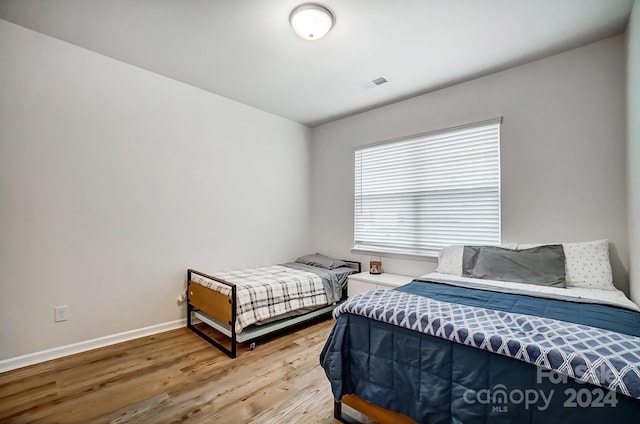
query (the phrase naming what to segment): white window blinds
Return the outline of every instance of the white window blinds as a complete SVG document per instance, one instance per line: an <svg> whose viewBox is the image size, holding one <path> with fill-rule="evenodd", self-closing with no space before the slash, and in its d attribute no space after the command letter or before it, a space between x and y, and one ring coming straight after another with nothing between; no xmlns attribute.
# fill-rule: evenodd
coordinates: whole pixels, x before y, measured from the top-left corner
<svg viewBox="0 0 640 424"><path fill-rule="evenodd" d="M500 132L501 118L477 123L356 149L355 154L355 208L354 227L355 249L370 251L432 256L436 256L442 247L451 244L474 244L483 245L500 243Z"/></svg>

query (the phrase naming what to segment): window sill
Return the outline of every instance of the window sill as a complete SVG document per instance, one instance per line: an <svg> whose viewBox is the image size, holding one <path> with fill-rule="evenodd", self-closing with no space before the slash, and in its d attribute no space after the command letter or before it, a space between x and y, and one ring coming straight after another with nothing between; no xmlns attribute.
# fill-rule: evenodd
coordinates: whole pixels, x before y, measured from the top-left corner
<svg viewBox="0 0 640 424"><path fill-rule="evenodd" d="M351 249L351 253L355 254L366 255L374 255L384 257L410 260L414 260L438 263L438 256L411 254L396 253L380 251L363 249L355 247Z"/></svg>

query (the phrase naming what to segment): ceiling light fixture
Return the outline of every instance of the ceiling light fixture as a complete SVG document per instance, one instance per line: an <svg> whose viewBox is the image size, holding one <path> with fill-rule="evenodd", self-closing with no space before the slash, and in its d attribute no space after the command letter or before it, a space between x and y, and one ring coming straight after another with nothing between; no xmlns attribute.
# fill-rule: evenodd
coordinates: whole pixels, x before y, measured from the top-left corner
<svg viewBox="0 0 640 424"><path fill-rule="evenodd" d="M289 19L291 25L295 32L302 38L308 40L318 40L328 33L335 23L335 18L333 14L327 7L313 3L306 3L296 7L292 12Z"/></svg>

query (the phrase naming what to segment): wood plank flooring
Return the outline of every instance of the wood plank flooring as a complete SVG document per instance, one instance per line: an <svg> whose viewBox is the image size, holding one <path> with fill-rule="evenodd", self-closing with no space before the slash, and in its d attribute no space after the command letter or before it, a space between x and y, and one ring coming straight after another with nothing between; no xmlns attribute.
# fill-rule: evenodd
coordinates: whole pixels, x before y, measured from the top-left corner
<svg viewBox="0 0 640 424"><path fill-rule="evenodd" d="M171 331L110 346L0 374L0 423L120 423L327 423L333 423L333 405L330 386L317 360L334 321L326 320L309 327L260 343L253 352L241 345L238 358L230 359L186 328Z"/></svg>

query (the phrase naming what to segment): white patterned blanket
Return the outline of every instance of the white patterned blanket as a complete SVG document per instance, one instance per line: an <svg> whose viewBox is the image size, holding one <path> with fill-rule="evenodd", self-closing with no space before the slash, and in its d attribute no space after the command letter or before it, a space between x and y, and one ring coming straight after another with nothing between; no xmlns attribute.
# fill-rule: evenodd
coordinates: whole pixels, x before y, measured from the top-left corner
<svg viewBox="0 0 640 424"><path fill-rule="evenodd" d="M309 272L278 265L265 267L214 273L210 275L237 285L237 308L236 331L241 332L243 328L260 321L279 316L289 312L308 307L327 305L328 300L322 279L317 275ZM229 296L231 295L231 288L214 280L193 273L191 280L196 283Z"/></svg>
<svg viewBox="0 0 640 424"><path fill-rule="evenodd" d="M523 361L566 375L570 377L640 399L640 338L579 324L558 320L445 302L393 290L387 291L376 290L363 293L351 298L334 310L334 319L345 313L359 315L416 331Z"/></svg>

